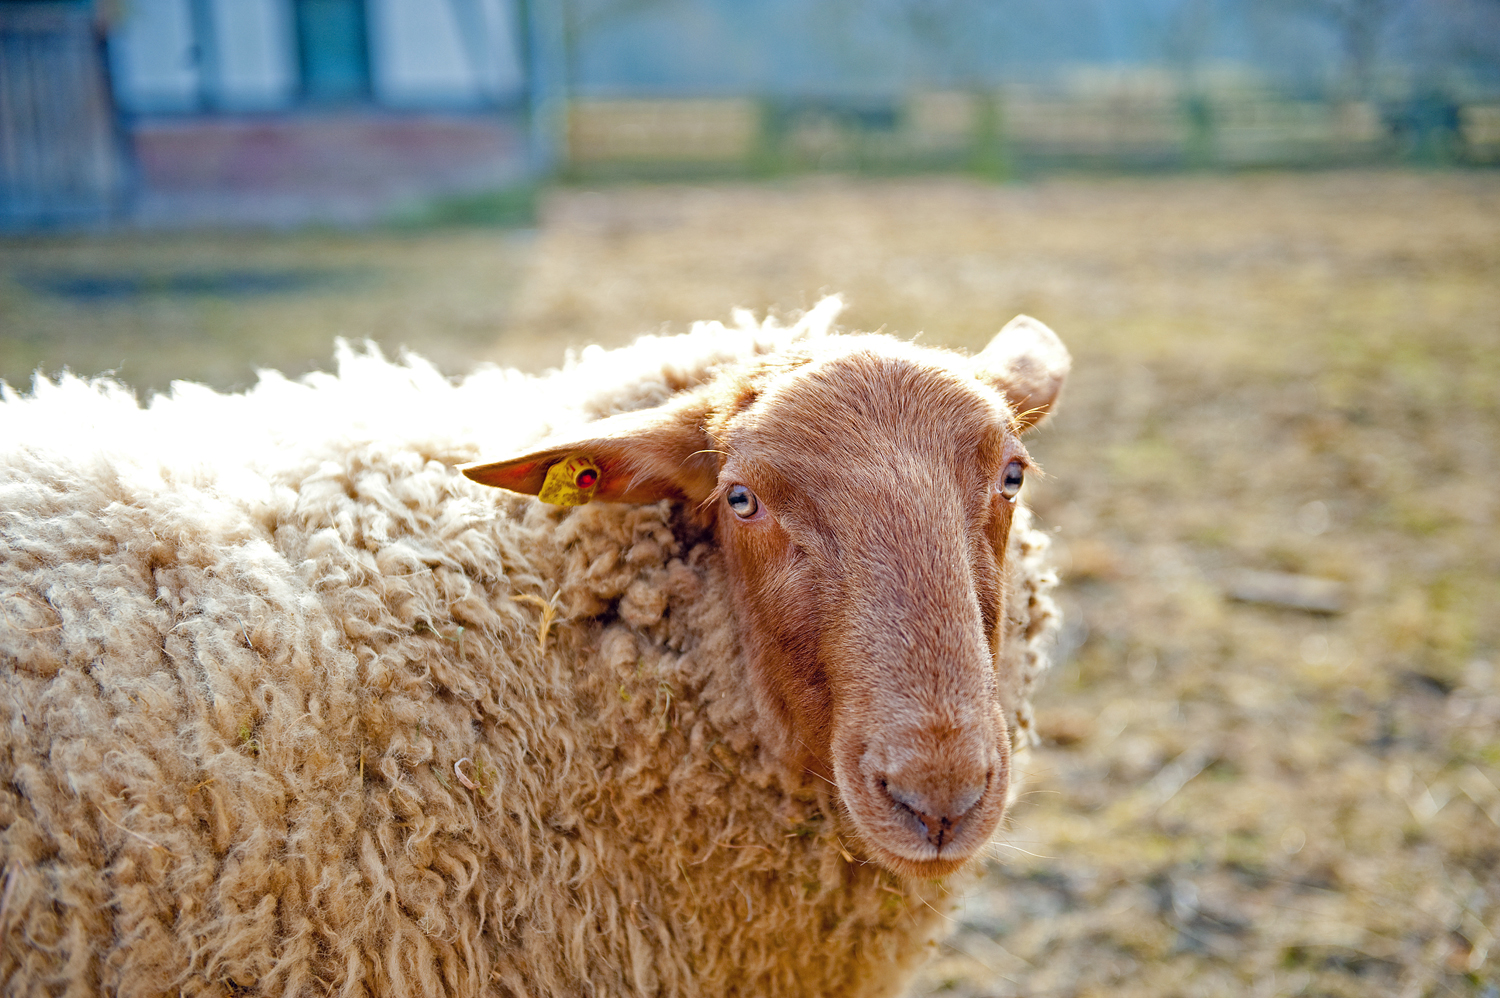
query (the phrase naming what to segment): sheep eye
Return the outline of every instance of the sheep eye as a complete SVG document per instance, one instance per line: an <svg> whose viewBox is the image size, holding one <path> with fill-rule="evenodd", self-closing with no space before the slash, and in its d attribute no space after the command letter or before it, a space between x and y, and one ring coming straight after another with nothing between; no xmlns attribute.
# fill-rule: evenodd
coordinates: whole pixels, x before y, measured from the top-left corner
<svg viewBox="0 0 1500 998"><path fill-rule="evenodd" d="M1013 460L1006 465L1000 478L999 491L1006 499L1012 499L1019 493L1024 481L1024 467L1020 461Z"/></svg>
<svg viewBox="0 0 1500 998"><path fill-rule="evenodd" d="M758 501L752 491L743 485L734 485L727 491L726 500L732 511L741 518L753 517L758 510Z"/></svg>

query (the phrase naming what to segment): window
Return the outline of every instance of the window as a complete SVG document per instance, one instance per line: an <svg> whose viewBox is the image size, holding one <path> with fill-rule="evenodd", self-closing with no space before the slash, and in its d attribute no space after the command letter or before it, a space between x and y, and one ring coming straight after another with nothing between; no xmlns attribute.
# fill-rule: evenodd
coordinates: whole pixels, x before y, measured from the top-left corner
<svg viewBox="0 0 1500 998"><path fill-rule="evenodd" d="M302 96L309 102L328 103L363 100L370 95L370 65L365 0L293 0Z"/></svg>

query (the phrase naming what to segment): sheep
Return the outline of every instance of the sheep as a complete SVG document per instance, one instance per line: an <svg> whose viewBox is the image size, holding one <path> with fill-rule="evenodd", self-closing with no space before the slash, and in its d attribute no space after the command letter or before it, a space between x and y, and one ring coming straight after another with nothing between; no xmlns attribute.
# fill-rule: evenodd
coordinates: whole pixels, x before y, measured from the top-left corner
<svg viewBox="0 0 1500 998"><path fill-rule="evenodd" d="M1050 410L1069 364L1066 350L1040 322L1019 318L973 359L880 337L830 333L840 302L831 298L788 327L746 316L607 352L592 347L562 371L536 378L493 368L452 383L415 357L398 364L340 346L339 373L292 381L270 372L242 395L181 384L143 408L118 384L65 377L22 398L5 386L0 442L0 974L10 995L368 995L625 996L898 994L942 931L950 899L998 826L1030 735L1029 695L1057 623L1044 537L1014 493L1031 464L1017 436ZM562 506L536 501L551 466L577 459Z"/></svg>

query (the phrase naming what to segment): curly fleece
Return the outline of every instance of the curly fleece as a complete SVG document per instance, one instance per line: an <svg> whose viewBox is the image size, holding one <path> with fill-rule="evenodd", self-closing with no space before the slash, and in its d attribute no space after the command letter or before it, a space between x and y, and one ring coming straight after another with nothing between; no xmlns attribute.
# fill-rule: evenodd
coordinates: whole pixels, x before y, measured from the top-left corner
<svg viewBox="0 0 1500 998"><path fill-rule="evenodd" d="M788 328L746 317L611 352L593 350L544 378L487 369L454 384L416 358L397 364L341 348L338 373L293 382L272 373L238 396L183 384L143 408L120 386L65 377L0 405L0 969L7 995L870 996L896 994L942 930L953 883L906 883L861 858L827 785L786 771L758 749L720 554L667 504L554 509L470 484L453 468L609 413L656 404L727 363L743 363L825 333L839 306L830 302ZM1017 739L1029 738L1028 691L1056 620L1043 536L1023 514L1012 531L1008 671L1022 684Z"/></svg>

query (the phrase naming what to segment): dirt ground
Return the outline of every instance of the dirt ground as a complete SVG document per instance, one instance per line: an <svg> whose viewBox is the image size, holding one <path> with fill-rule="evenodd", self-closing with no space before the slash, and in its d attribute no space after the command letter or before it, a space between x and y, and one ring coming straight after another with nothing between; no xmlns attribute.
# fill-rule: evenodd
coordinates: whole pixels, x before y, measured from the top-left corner
<svg viewBox="0 0 1500 998"><path fill-rule="evenodd" d="M850 300L845 323L975 350L1017 311L1043 318L1070 344L1077 366L1057 417L1029 445L1050 477L1027 485L1031 503L1055 532L1069 623L1038 711L1046 743L1032 757L1030 786L978 890L960 901L953 940L938 953L913 994L968 996L1500 996L1500 339L1500 172L1366 172L1055 180L997 186L956 178L564 189L548 195L538 231L0 241L0 375L22 385L33 366L116 369L133 384L162 387L174 376L243 385L256 364L303 370L327 357L334 334L414 346L454 372L474 357L534 368L557 363L568 345L612 343L741 307L792 311L836 290ZM1247 569L1332 580L1337 613L1231 600ZM265 275L313 275L270 288Z"/></svg>

